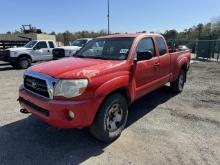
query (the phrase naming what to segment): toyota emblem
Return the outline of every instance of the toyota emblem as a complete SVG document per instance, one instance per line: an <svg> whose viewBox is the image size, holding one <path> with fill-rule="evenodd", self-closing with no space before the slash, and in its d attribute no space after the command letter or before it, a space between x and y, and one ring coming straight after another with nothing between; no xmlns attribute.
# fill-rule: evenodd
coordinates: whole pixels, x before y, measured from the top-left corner
<svg viewBox="0 0 220 165"><path fill-rule="evenodd" d="M32 83L31 84L34 89L37 89L37 82L36 81L32 81Z"/></svg>

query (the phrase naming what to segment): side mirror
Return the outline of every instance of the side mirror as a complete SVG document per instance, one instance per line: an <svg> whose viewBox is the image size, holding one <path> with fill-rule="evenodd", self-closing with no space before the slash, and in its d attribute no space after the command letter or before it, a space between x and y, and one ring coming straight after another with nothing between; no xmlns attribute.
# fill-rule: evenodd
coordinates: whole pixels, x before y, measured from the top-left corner
<svg viewBox="0 0 220 165"><path fill-rule="evenodd" d="M32 49L35 50L40 50L40 47L38 46L36 46Z"/></svg>
<svg viewBox="0 0 220 165"><path fill-rule="evenodd" d="M140 61L149 60L153 58L153 54L152 51L148 50L147 51L141 52L137 52L137 61Z"/></svg>

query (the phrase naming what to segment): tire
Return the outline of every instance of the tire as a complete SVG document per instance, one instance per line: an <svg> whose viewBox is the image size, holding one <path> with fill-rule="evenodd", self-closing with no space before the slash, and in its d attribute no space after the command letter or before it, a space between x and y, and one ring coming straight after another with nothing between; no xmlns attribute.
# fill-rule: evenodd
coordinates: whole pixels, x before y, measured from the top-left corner
<svg viewBox="0 0 220 165"><path fill-rule="evenodd" d="M26 69L31 66L31 62L30 58L26 57L22 57L18 59L17 62L17 68L22 69Z"/></svg>
<svg viewBox="0 0 220 165"><path fill-rule="evenodd" d="M100 108L92 125L90 128L90 131L94 137L95 137L99 140L105 142L111 142L117 139L121 134L121 133L125 127L127 122L128 112L128 105L126 99L120 94L116 93L111 95L103 102L103 103Z"/></svg>
<svg viewBox="0 0 220 165"><path fill-rule="evenodd" d="M186 81L186 71L185 70L181 70L178 77L176 81L170 83L172 91L176 93L181 93L183 91L184 85Z"/></svg>

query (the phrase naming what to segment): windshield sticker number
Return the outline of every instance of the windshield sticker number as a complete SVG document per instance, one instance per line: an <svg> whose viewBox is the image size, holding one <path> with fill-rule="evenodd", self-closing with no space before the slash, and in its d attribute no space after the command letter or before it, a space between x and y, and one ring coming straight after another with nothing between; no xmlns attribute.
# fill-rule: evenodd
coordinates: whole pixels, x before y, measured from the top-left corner
<svg viewBox="0 0 220 165"><path fill-rule="evenodd" d="M129 49L121 49L120 52L120 54L124 54L128 53Z"/></svg>

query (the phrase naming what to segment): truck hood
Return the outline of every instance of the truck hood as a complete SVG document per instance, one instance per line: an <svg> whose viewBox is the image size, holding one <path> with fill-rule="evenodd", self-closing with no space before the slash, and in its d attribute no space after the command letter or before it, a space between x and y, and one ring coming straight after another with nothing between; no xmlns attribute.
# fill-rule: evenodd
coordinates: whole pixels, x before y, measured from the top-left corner
<svg viewBox="0 0 220 165"><path fill-rule="evenodd" d="M15 52L22 51L31 50L33 49L23 47L20 47L16 48L9 48L6 50L13 51L17 51Z"/></svg>
<svg viewBox="0 0 220 165"><path fill-rule="evenodd" d="M106 74L109 72L110 74L113 70L115 71L119 70L116 68L120 67L122 69L121 65L125 65L126 61L106 60L93 59L85 58L79 58L72 57L68 58L65 58L60 60L47 62L33 66L27 70L29 70L45 74L55 78L60 79L89 78L100 75Z"/></svg>
<svg viewBox="0 0 220 165"><path fill-rule="evenodd" d="M64 47L59 47L57 48L61 48L65 50L78 50L82 48L78 46L62 46Z"/></svg>

